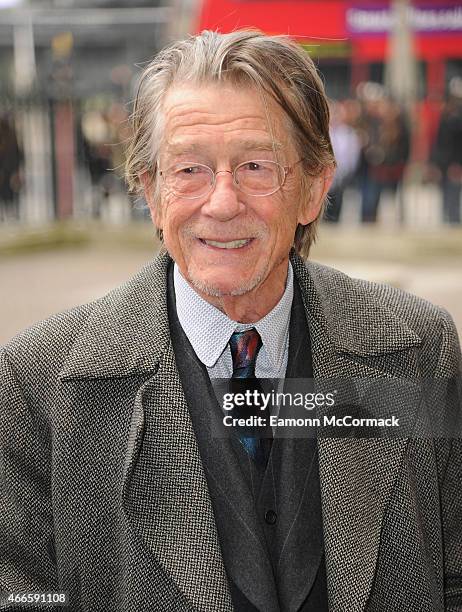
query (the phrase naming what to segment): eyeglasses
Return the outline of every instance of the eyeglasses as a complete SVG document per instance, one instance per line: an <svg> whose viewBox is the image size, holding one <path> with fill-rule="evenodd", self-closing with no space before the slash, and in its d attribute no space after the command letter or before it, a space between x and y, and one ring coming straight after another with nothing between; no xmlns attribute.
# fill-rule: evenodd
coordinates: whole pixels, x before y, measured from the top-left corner
<svg viewBox="0 0 462 612"><path fill-rule="evenodd" d="M214 190L216 183L216 176L221 173L228 173L232 175L234 185L245 194L258 197L269 196L278 191L284 184L288 175L293 172L294 166L303 160L301 158L291 166L283 166L277 162L266 160L252 160L244 162L235 167L233 171L227 170L215 171L206 165L193 162L186 162L173 165L165 171L158 171L168 189L176 196L187 199L194 199L207 196Z"/></svg>

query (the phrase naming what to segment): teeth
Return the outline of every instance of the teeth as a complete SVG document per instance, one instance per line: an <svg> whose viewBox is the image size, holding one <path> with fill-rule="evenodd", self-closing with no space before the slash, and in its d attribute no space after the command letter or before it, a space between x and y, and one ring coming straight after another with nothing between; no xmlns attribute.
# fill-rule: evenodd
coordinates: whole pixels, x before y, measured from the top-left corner
<svg viewBox="0 0 462 612"><path fill-rule="evenodd" d="M227 249L234 249L239 248L249 243L251 239L245 239L241 240L236 240L228 242L221 242L209 240L203 240L208 245L220 248Z"/></svg>

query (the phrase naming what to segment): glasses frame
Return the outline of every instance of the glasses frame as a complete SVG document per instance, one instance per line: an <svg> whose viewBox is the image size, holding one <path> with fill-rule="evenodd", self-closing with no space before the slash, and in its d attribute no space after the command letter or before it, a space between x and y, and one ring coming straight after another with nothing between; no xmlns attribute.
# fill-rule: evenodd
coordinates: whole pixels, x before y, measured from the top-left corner
<svg viewBox="0 0 462 612"><path fill-rule="evenodd" d="M174 195L180 198L191 200L205 198L213 192L216 186L216 178L218 174L223 173L231 174L233 178L233 185L246 195L253 197L266 197L272 195L281 189L284 185L288 175L292 173L295 166L305 158L301 158L289 166L284 166L278 162L271 160L250 159L239 164L232 170L219 170L215 171L208 165L195 162L186 162L179 164L174 164L164 171L159 169L159 174L164 182L166 182L166 173L176 166L184 166L186 169L189 165L194 166L199 166L208 170L211 176L211 180L209 190L200 195L192 196L188 196L176 193L174 190L171 190ZM276 164L284 172L282 183L272 191L262 194L254 194L246 192L239 184L236 180L236 172L243 166L250 163L261 163L263 162Z"/></svg>

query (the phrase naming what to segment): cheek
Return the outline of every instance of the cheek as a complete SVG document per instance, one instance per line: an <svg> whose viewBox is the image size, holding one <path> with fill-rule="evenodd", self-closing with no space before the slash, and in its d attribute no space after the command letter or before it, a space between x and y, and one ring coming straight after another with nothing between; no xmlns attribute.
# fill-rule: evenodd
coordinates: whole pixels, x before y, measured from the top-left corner
<svg viewBox="0 0 462 612"><path fill-rule="evenodd" d="M276 248L278 247L286 249L292 246L296 230L298 223L297 219L298 215L298 208L294 204L294 200L289 201L288 196L279 202L278 214L274 221L273 225L275 229L275 234Z"/></svg>
<svg viewBox="0 0 462 612"><path fill-rule="evenodd" d="M176 202L170 201L172 202L165 202L165 205L163 209L163 233L166 246L177 244L185 241L185 229L188 224L190 215L187 210Z"/></svg>
<svg viewBox="0 0 462 612"><path fill-rule="evenodd" d="M175 210L175 198L170 192L169 193L163 185L157 195L157 200L158 204L154 210L150 210L152 215L154 211L155 218L155 222L159 228L165 232L167 228L166 227L170 222L171 212Z"/></svg>
<svg viewBox="0 0 462 612"><path fill-rule="evenodd" d="M176 215L177 217L175 204L172 197L168 193L162 192L160 201L159 210L159 216L162 221L164 234L169 233L171 229L175 224Z"/></svg>
<svg viewBox="0 0 462 612"><path fill-rule="evenodd" d="M173 216L170 211L169 211L164 214L164 218L163 233L165 242L176 242L178 234L178 227L177 218L174 214Z"/></svg>

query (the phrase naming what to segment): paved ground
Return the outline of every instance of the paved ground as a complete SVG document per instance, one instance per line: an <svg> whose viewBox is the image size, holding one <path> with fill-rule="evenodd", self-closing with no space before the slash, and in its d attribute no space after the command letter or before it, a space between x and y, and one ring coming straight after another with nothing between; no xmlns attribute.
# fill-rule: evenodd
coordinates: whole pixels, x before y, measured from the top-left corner
<svg viewBox="0 0 462 612"><path fill-rule="evenodd" d="M129 240L118 240L116 235L109 240L102 240L97 247L93 242L86 246L0 256L0 277L3 296L0 302L0 343L5 342L21 329L53 313L99 297L133 274L148 260L155 250L150 230L146 230L137 243L137 234ZM371 232L360 230L348 231L325 229L313 254L313 258L338 268L353 276L393 284L443 306L452 313L462 337L462 233L420 234Z"/></svg>
<svg viewBox="0 0 462 612"><path fill-rule="evenodd" d="M0 260L0 275L2 286L6 289L0 305L0 344L4 342L18 331L25 327L54 313L94 299L103 295L136 272L149 258L149 253L138 251L92 248L73 248L56 251L20 255Z"/></svg>

